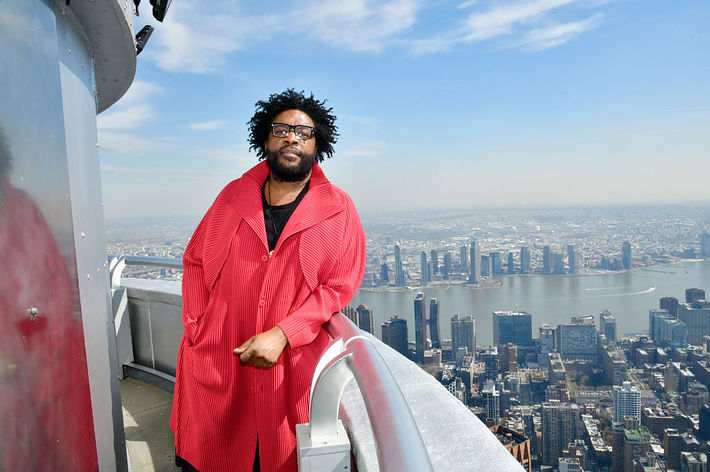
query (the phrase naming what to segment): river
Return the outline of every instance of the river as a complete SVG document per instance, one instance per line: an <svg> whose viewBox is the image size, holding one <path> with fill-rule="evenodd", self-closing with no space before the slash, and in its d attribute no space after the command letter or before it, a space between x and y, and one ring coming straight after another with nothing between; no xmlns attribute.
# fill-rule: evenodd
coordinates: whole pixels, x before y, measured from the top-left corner
<svg viewBox="0 0 710 472"><path fill-rule="evenodd" d="M672 295L684 303L686 288L696 287L710 291L710 261L700 261L655 266L650 268L608 274L567 276L519 275L498 277L503 282L501 287L478 289L464 286L431 287L422 289L415 287L409 291L358 291L350 306L365 304L374 311L375 335L381 337L380 324L394 314L407 319L410 342L414 337L413 299L420 290L425 295L428 315L430 298L437 298L440 303L440 325L442 339L450 339L450 317L455 314L470 314L475 316L477 344L486 346L492 343L492 311L521 309L532 314L533 338L538 336L538 327L545 322L554 327L561 323L569 322L572 316L593 314L598 328L599 313L604 310L610 310L616 317L618 336L648 331L648 309L659 307L659 298Z"/></svg>

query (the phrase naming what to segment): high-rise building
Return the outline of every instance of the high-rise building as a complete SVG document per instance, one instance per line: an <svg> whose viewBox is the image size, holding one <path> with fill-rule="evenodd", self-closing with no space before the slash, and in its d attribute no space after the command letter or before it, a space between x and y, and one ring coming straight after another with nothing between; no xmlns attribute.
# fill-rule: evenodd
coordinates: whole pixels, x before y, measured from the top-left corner
<svg viewBox="0 0 710 472"><path fill-rule="evenodd" d="M549 245L545 245L543 248L543 265L542 272L546 274L551 273L552 266L551 253L551 249Z"/></svg>
<svg viewBox="0 0 710 472"><path fill-rule="evenodd" d="M455 315L451 317L451 325L452 347L453 352L456 353L459 348L466 348L469 353L471 354L475 353L476 344L475 321L474 317L471 315Z"/></svg>
<svg viewBox="0 0 710 472"><path fill-rule="evenodd" d="M705 300L705 290L698 288L689 288L685 290L686 303L692 304L698 301Z"/></svg>
<svg viewBox="0 0 710 472"><path fill-rule="evenodd" d="M552 273L558 275L565 274L564 259L563 254L554 252L551 254L552 260Z"/></svg>
<svg viewBox="0 0 710 472"><path fill-rule="evenodd" d="M614 410L613 422L623 422L625 417L633 417L640 420L641 413L640 392L636 387L632 387L630 381L624 381L621 386L617 385L613 386L613 400Z"/></svg>
<svg viewBox="0 0 710 472"><path fill-rule="evenodd" d="M358 316L358 327L362 330L374 335L374 328L373 313L365 304L360 304L356 309Z"/></svg>
<svg viewBox="0 0 710 472"><path fill-rule="evenodd" d="M659 344L661 328L660 320L664 318L672 319L667 310L663 309L649 309L649 335L654 342Z"/></svg>
<svg viewBox="0 0 710 472"><path fill-rule="evenodd" d="M563 360L586 360L594 363L597 359L596 328L592 321L591 325L584 317L580 320L567 324L561 324L557 326L556 340L557 344L557 348Z"/></svg>
<svg viewBox="0 0 710 472"><path fill-rule="evenodd" d="M520 250L520 274L530 274L530 257L529 248L526 246L522 246Z"/></svg>
<svg viewBox="0 0 710 472"><path fill-rule="evenodd" d="M452 266L452 257L450 252L446 252L444 255L443 262L442 275L443 279L447 280L452 272L453 267Z"/></svg>
<svg viewBox="0 0 710 472"><path fill-rule="evenodd" d="M568 245L567 248L568 259L569 271L570 274L576 274L578 271L578 263L575 245Z"/></svg>
<svg viewBox="0 0 710 472"><path fill-rule="evenodd" d="M678 310L678 319L684 322L687 327L687 343L702 347L704 336L710 335L710 302L703 299L690 303L680 304Z"/></svg>
<svg viewBox="0 0 710 472"><path fill-rule="evenodd" d="M491 276L492 271L491 270L491 261L488 255L481 255L480 258L480 275L483 277L487 277Z"/></svg>
<svg viewBox="0 0 710 472"><path fill-rule="evenodd" d="M710 441L710 404L705 403L700 409L699 414L699 426L697 435L700 440L706 441Z"/></svg>
<svg viewBox="0 0 710 472"><path fill-rule="evenodd" d="M701 257L706 259L710 258L710 233L708 232L703 232L701 238Z"/></svg>
<svg viewBox="0 0 710 472"><path fill-rule="evenodd" d="M481 262L480 248L475 240L471 240L470 245L470 249L469 276L468 283L473 284L478 284L482 275L481 271L480 260Z"/></svg>
<svg viewBox="0 0 710 472"><path fill-rule="evenodd" d="M515 270L514 257L512 252L509 252L507 258L507 273L510 274L514 274Z"/></svg>
<svg viewBox="0 0 710 472"><path fill-rule="evenodd" d="M501 256L500 252L491 252L489 255L491 262L491 269L492 275L499 275L503 274Z"/></svg>
<svg viewBox="0 0 710 472"><path fill-rule="evenodd" d="M482 392L486 413L486 420L493 420L494 424L498 424L500 419L500 394L496 387L494 382L490 380L487 380L484 385Z"/></svg>
<svg viewBox="0 0 710 472"><path fill-rule="evenodd" d="M678 299L674 297L662 297L660 300L660 308L666 310L672 317L677 317L678 313L678 309L679 303Z"/></svg>
<svg viewBox="0 0 710 472"><path fill-rule="evenodd" d="M542 464L549 465L555 466L564 448L578 437L579 419L579 406L575 403L562 403L557 400L552 400L542 404L541 424L542 448Z"/></svg>
<svg viewBox="0 0 710 472"><path fill-rule="evenodd" d="M408 340L407 321L395 315L381 324L382 341L397 351L404 356L408 358Z"/></svg>
<svg viewBox="0 0 710 472"><path fill-rule="evenodd" d="M617 340L617 325L616 320L613 314L609 310L605 310L600 313L600 317L599 322L600 326L599 330L600 334L605 335L608 340L614 342Z"/></svg>
<svg viewBox="0 0 710 472"><path fill-rule="evenodd" d="M631 268L632 254L632 250L631 245L629 241L624 241L622 244L622 264L624 269L627 270Z"/></svg>
<svg viewBox="0 0 710 472"><path fill-rule="evenodd" d="M380 270L380 279L382 283L389 283L389 271L388 267L386 263L382 263Z"/></svg>
<svg viewBox="0 0 710 472"><path fill-rule="evenodd" d="M430 299L429 326L432 345L432 348L437 349L441 349L440 335L439 308L439 301L435 298Z"/></svg>
<svg viewBox="0 0 710 472"><path fill-rule="evenodd" d="M401 257L401 249L399 244L396 244L394 249L395 255L395 286L405 286L405 279L404 274Z"/></svg>
<svg viewBox="0 0 710 472"><path fill-rule="evenodd" d="M429 267L427 259L427 254L425 251L421 251L420 255L421 271L421 285L424 286L429 282L428 276L429 274Z"/></svg>
<svg viewBox="0 0 710 472"><path fill-rule="evenodd" d="M419 363L424 363L424 352L426 348L426 311L424 295L420 291L417 295L414 301L415 338L415 361Z"/></svg>
<svg viewBox="0 0 710 472"><path fill-rule="evenodd" d="M432 273L436 275L439 271L439 267L438 250L434 249L433 248L430 252L431 260L431 269Z"/></svg>
<svg viewBox="0 0 710 472"><path fill-rule="evenodd" d="M461 246L460 251L460 260L461 270L465 272L468 271L468 250L467 246Z"/></svg>
<svg viewBox="0 0 710 472"><path fill-rule="evenodd" d="M494 344L499 345L510 343L517 345L532 345L532 329L531 314L523 311L495 311L492 313L493 319L493 334Z"/></svg>
<svg viewBox="0 0 710 472"><path fill-rule="evenodd" d="M349 319L358 327L359 327L359 316L357 310L349 306L346 306L340 311Z"/></svg>
<svg viewBox="0 0 710 472"><path fill-rule="evenodd" d="M681 468L680 456L682 451L682 446L683 442L678 430L673 428L666 428L664 431L663 440L664 456L667 468L673 470L680 470Z"/></svg>
<svg viewBox="0 0 710 472"><path fill-rule="evenodd" d="M668 316L660 319L659 336L658 342L661 346L668 347L672 349L677 348L686 348L688 344L687 337L688 336L687 325L681 320Z"/></svg>

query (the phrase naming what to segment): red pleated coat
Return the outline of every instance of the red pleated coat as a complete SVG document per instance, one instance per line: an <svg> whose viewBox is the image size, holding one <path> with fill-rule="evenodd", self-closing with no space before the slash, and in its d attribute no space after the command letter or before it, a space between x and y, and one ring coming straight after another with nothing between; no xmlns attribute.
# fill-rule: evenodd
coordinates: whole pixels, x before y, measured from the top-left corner
<svg viewBox="0 0 710 472"><path fill-rule="evenodd" d="M297 471L295 424L308 422L309 393L314 367L330 340L322 325L349 303L361 283L365 266L365 238L361 223L351 199L327 180L318 164L314 165L308 191L287 222L271 257L268 248L262 204L262 186L269 174L268 166L262 162L228 185L220 194L199 225L184 254L183 303L184 330L178 357L171 427L175 433L176 452L200 471L251 471L258 436L261 471ZM288 344L275 365L267 370L242 364L232 350L256 334L270 329L279 325L288 338Z"/></svg>

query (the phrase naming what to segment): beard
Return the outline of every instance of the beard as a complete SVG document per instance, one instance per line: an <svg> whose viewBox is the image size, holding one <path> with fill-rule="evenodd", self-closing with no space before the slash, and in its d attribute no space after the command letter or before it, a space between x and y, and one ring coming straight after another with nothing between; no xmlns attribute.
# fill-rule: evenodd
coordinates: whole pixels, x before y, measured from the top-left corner
<svg viewBox="0 0 710 472"><path fill-rule="evenodd" d="M265 151L267 164L269 167L272 175L277 181L292 182L297 182L306 179L311 171L315 160L315 153L308 154L298 151L299 159L295 166L286 166L279 158L279 152L287 147L287 145L276 151L271 150L267 148Z"/></svg>

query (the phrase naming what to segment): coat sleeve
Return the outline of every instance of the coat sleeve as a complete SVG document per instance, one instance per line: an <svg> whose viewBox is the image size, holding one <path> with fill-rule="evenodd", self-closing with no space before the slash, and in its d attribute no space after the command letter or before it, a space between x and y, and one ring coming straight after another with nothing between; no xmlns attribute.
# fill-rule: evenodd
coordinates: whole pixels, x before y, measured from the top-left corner
<svg viewBox="0 0 710 472"><path fill-rule="evenodd" d="M366 258L366 243L363 228L352 201L348 197L346 211L346 223L340 249L339 259L330 273L322 283L315 288L302 304L277 324L285 334L291 347L296 348L309 344L316 338L323 324L329 320L333 313L338 312L349 303L359 288L364 274Z"/></svg>
<svg viewBox="0 0 710 472"><path fill-rule="evenodd" d="M183 256L183 274L182 287L183 309L183 323L190 343L193 339L193 330L206 308L209 297L209 292L205 283L202 257L205 234L212 211L211 207L198 226L190 240Z"/></svg>

